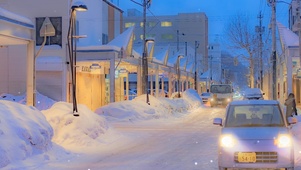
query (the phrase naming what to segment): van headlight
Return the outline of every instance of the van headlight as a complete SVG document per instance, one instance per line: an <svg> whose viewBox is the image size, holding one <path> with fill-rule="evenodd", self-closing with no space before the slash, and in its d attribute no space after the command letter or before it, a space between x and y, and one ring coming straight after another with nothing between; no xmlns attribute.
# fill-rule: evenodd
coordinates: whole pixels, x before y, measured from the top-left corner
<svg viewBox="0 0 301 170"><path fill-rule="evenodd" d="M278 146L280 148L291 147L292 143L292 139L290 135L286 134L281 134L275 139L274 140L274 144Z"/></svg>
<svg viewBox="0 0 301 170"><path fill-rule="evenodd" d="M220 143L221 147L230 148L234 147L235 143L235 140L232 135L222 135L220 139Z"/></svg>
<svg viewBox="0 0 301 170"><path fill-rule="evenodd" d="M231 102L231 98L227 98L227 102Z"/></svg>

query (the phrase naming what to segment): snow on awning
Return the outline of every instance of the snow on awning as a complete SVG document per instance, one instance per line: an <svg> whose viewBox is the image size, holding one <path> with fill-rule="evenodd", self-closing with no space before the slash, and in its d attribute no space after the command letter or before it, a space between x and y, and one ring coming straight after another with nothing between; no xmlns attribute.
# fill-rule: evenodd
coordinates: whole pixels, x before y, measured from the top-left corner
<svg viewBox="0 0 301 170"><path fill-rule="evenodd" d="M124 57L130 56L132 55L133 45L134 37L133 30L134 32L134 27L129 27L128 29L119 35L107 44L107 45L111 46L115 46L119 47L123 49L123 53Z"/></svg>
<svg viewBox="0 0 301 170"><path fill-rule="evenodd" d="M27 44L29 40L33 40L33 34L34 26L30 19L27 18L14 13L2 8L0 8L0 45L10 45Z"/></svg>

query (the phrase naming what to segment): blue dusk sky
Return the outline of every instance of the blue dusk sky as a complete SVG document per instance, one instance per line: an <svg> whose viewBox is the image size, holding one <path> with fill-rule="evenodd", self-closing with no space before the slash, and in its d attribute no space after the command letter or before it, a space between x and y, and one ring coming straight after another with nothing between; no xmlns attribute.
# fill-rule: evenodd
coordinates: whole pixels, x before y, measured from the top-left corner
<svg viewBox="0 0 301 170"><path fill-rule="evenodd" d="M257 17L261 11L263 15L263 24L267 29L270 20L271 14L271 8L267 4L267 0L152 0L151 6L147 12L147 15L152 15L156 16L165 15L176 15L179 13L202 12L206 13L208 18L209 28L209 40L210 42L214 41L217 37L222 37L224 32L224 26L231 17L239 13L243 13L248 15L254 25L254 30L256 25L259 25L259 20ZM283 25L288 26L288 11L289 5L282 2L277 3L277 21L281 22ZM113 0L114 4L119 4L120 8L126 12L128 10L126 9L135 8L143 12L143 8L130 0ZM142 3L142 0L136 0L137 3ZM288 3L292 0L282 0Z"/></svg>

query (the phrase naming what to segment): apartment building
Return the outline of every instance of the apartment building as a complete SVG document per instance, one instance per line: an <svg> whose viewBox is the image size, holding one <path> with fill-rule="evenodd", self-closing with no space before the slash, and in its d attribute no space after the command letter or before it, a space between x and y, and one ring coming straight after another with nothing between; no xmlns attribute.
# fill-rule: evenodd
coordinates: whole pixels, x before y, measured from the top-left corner
<svg viewBox="0 0 301 170"><path fill-rule="evenodd" d="M178 50L172 52L172 53L179 51L185 55L185 49L189 46L194 49L197 49L197 61L202 61L198 68L203 74L208 68L208 19L205 13L199 12L201 13L180 13L177 15L153 16L147 16L146 21L146 38L154 38L156 45L162 45L174 47ZM143 20L142 13L135 9L129 9L126 16L124 16L124 29L135 25L135 39L134 43L137 45L142 44L143 36Z"/></svg>

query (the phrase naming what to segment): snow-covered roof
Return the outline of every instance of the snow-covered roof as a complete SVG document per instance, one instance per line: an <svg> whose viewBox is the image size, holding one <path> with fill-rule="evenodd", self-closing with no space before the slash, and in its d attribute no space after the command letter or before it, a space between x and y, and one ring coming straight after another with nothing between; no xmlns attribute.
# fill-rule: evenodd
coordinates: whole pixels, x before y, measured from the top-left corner
<svg viewBox="0 0 301 170"><path fill-rule="evenodd" d="M164 65L167 65L167 63L169 55L169 46L166 46L165 48L161 50L156 54L155 55L156 60Z"/></svg>
<svg viewBox="0 0 301 170"><path fill-rule="evenodd" d="M101 45L99 46L81 46L77 47L77 51L80 52L98 52L108 50L116 51L120 51L120 47L108 45Z"/></svg>
<svg viewBox="0 0 301 170"><path fill-rule="evenodd" d="M280 39L282 46L286 47L293 46L299 46L299 38L297 34L296 34L292 31L279 22L277 22L278 32L279 30Z"/></svg>
<svg viewBox="0 0 301 170"><path fill-rule="evenodd" d="M172 67L177 64L177 60L179 55L183 55L184 57L184 55L180 53L176 53L175 55L171 56L169 56L167 62L167 66L171 66ZM180 68L183 68L181 69L185 68L186 64L186 60L185 57L181 59L180 60Z"/></svg>
<svg viewBox="0 0 301 170"><path fill-rule="evenodd" d="M169 54L169 46L167 46L162 50L158 52L158 53L154 55L153 61L160 63L164 65L167 65L167 62Z"/></svg>
<svg viewBox="0 0 301 170"><path fill-rule="evenodd" d="M34 28L34 25L30 19L14 13L2 8L0 8L0 20L4 20L8 22L20 25L31 28Z"/></svg>
<svg viewBox="0 0 301 170"><path fill-rule="evenodd" d="M133 46L134 37L133 30L134 32L134 27L129 27L129 28L115 38L106 45L112 46L116 46L124 49L124 55L129 56L132 54Z"/></svg>
<svg viewBox="0 0 301 170"><path fill-rule="evenodd" d="M211 75L210 71L210 67L208 70L201 75L199 76L201 80L206 80L210 78L210 73ZM219 72L213 71L212 72L212 80L218 81L217 80L219 76L218 77Z"/></svg>

